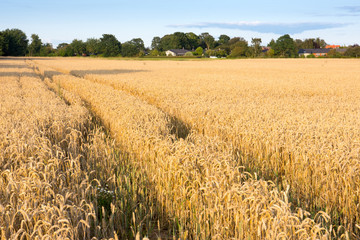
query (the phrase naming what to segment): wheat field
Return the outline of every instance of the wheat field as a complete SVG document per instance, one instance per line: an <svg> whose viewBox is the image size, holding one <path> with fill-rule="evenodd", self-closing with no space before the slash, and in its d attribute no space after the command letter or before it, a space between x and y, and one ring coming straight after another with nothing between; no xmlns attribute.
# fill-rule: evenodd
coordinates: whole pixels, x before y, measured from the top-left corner
<svg viewBox="0 0 360 240"><path fill-rule="evenodd" d="M1 167L0 223L2 238L54 238L87 239L92 238L151 239L358 239L360 232L360 168L360 69L358 60L306 59L218 60L214 61L151 61L87 59L79 58L31 58L33 59L0 60L1 122L4 126L0 135Z"/></svg>

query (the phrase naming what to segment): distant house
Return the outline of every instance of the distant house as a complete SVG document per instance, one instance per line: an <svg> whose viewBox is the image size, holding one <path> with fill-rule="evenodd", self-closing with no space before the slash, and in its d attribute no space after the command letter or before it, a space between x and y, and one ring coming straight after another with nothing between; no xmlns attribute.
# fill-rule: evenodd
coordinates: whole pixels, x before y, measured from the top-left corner
<svg viewBox="0 0 360 240"><path fill-rule="evenodd" d="M330 52L331 48L320 48L316 49L300 49L298 52L299 56L303 56L307 57L309 55L314 55L315 57L324 56L328 56L326 55Z"/></svg>
<svg viewBox="0 0 360 240"><path fill-rule="evenodd" d="M266 53L272 48L270 47L264 47L263 45L262 49L262 53Z"/></svg>
<svg viewBox="0 0 360 240"><path fill-rule="evenodd" d="M191 52L189 50L183 49L172 49L168 50L164 53L166 53L166 56L184 56L187 52Z"/></svg>

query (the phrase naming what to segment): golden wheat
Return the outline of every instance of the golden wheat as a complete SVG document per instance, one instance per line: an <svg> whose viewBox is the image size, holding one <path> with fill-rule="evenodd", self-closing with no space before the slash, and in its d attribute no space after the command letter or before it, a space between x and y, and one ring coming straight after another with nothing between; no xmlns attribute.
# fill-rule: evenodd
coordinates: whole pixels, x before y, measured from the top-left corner
<svg viewBox="0 0 360 240"><path fill-rule="evenodd" d="M36 61L35 66L44 77L50 72L58 70L72 75L55 73L49 81L82 98L101 119L122 147L134 155L145 174L149 176L152 188L163 209L163 219L172 218L177 230L172 233L184 238L242 238L265 239L283 238L301 239L317 237L346 237L352 227L343 223L347 231L332 229L328 215L334 206L332 199L325 203L319 201L317 183L308 185L309 169L313 171L312 164L321 167L325 166L325 162L318 162L318 155L305 155L314 157L305 164L287 144L292 145L287 130L281 127L290 119L283 119L286 114L292 113L296 121L297 112L290 100L288 111L281 112L278 108L272 112L262 106L270 107L281 100L267 93L273 93L276 84L280 84L285 96L289 82L281 86L281 80L272 82L256 78L253 86L250 79L240 80L239 87L233 75L229 75L230 83L216 80L216 72L208 69L206 63L183 63L188 70L200 71L211 80L196 75L190 78L190 73L184 74L190 81L183 81L178 77L173 77L171 81L164 80L165 76L171 79L170 73L161 68L169 68L185 70L178 62L164 62L159 69L153 62L124 62L98 61L88 61L72 60L68 63L62 60L52 62ZM310 204L320 204L314 206L329 207L327 213L320 211L311 220L308 213L299 207L295 212L290 209L289 197L299 199L298 205L312 211L317 210ZM269 181L260 180L245 172L243 168L275 180L276 184ZM303 146L302 152L312 150L300 144L293 149ZM230 69L222 65L225 70L219 72L223 74ZM284 186L284 191L279 192L276 188ZM289 164L287 157L295 162ZM186 125L195 130L186 130ZM178 132L185 132L185 140L183 135ZM269 121L273 117L277 122ZM232 93L235 87L239 90ZM152 84L152 80L160 82ZM289 101L292 95L288 93Z"/></svg>
<svg viewBox="0 0 360 240"><path fill-rule="evenodd" d="M334 60L330 59L300 60L248 60L199 62L155 61L122 61L82 60L75 59L69 60L59 59L50 63L40 62L61 71L81 77L125 91L157 107L182 121L191 128L206 136L217 137L234 146L238 161L249 171L258 173L266 179L271 179L283 190L290 184L291 203L313 212L323 210L330 214L334 222L341 222L350 233L358 234L360 176L359 172L360 164L360 134L358 130L360 110L360 71L357 60Z"/></svg>
<svg viewBox="0 0 360 240"><path fill-rule="evenodd" d="M153 198L146 190L147 179L130 160L129 156L117 150L114 142L108 139L103 131L94 123L79 97L50 83L47 79L42 80L20 59L16 60L0 59L0 125L0 239L120 239L132 238L139 233L150 234L155 228L149 224L156 219L151 212L157 205L151 202ZM131 216L147 220L148 226L138 220L132 221Z"/></svg>

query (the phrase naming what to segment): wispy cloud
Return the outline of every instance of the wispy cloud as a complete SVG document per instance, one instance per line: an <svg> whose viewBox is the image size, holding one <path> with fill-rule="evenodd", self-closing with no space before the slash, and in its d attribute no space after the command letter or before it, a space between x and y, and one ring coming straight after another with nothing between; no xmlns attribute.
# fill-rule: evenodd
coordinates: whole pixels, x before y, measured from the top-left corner
<svg viewBox="0 0 360 240"><path fill-rule="evenodd" d="M187 24L169 25L166 27L185 28L200 28L198 29L207 28L235 29L241 30L252 31L262 33L289 34L296 34L301 33L305 31L327 29L341 27L348 25L349 24L335 23L319 23L313 22L291 23L276 23L254 22L248 22L244 21L242 22L231 23L213 22L208 22L193 24Z"/></svg>
<svg viewBox="0 0 360 240"><path fill-rule="evenodd" d="M360 14L360 6L344 6L339 8L342 9L350 13L356 13Z"/></svg>
<svg viewBox="0 0 360 240"><path fill-rule="evenodd" d="M344 7L340 7L338 8L346 13L337 14L340 16L360 16L360 6L342 6Z"/></svg>

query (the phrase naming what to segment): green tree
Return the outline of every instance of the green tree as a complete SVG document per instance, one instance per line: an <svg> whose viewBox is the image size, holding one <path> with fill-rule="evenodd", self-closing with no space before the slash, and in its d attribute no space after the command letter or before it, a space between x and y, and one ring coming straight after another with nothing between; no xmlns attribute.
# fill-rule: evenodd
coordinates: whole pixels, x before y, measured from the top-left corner
<svg viewBox="0 0 360 240"><path fill-rule="evenodd" d="M233 48L230 55L228 56L231 58L236 58L245 56L245 52L243 48L241 47L237 47Z"/></svg>
<svg viewBox="0 0 360 240"><path fill-rule="evenodd" d="M249 50L248 43L244 38L240 37L237 37L230 39L228 43L230 48L230 52L229 57L233 58L240 57L250 56L250 52Z"/></svg>
<svg viewBox="0 0 360 240"><path fill-rule="evenodd" d="M304 49L308 49L319 48L316 46L315 39L311 38L307 39L304 40L302 46L300 47Z"/></svg>
<svg viewBox="0 0 360 240"><path fill-rule="evenodd" d="M275 53L274 49L270 48L266 53L267 58L268 57L272 57L270 58L274 57Z"/></svg>
<svg viewBox="0 0 360 240"><path fill-rule="evenodd" d="M74 55L80 56L85 53L86 53L86 45L82 40L74 39L71 44L70 44L73 49L74 53Z"/></svg>
<svg viewBox="0 0 360 240"><path fill-rule="evenodd" d="M161 38L157 36L153 38L151 45L151 49L154 50L160 50L160 48Z"/></svg>
<svg viewBox="0 0 360 240"><path fill-rule="evenodd" d="M327 57L332 58L339 58L343 57L343 54L342 54L335 49L332 49L328 52Z"/></svg>
<svg viewBox="0 0 360 240"><path fill-rule="evenodd" d="M325 40L318 38L310 38L303 40L297 39L295 40L295 44L298 50L299 49L310 49L319 48L323 48L328 44L325 41Z"/></svg>
<svg viewBox="0 0 360 240"><path fill-rule="evenodd" d="M152 56L160 56L160 52L156 49L152 49L154 50L151 50L149 55Z"/></svg>
<svg viewBox="0 0 360 240"><path fill-rule="evenodd" d="M139 51L143 51L144 53L145 49L144 42L141 38L134 38L129 42L132 44L136 46L136 47Z"/></svg>
<svg viewBox="0 0 360 240"><path fill-rule="evenodd" d="M74 53L73 49L71 45L67 43L60 43L57 47L56 51L56 55L58 56L62 56L64 57L69 56L73 56L74 54Z"/></svg>
<svg viewBox="0 0 360 240"><path fill-rule="evenodd" d="M219 58L226 57L227 55L225 50L220 50L222 49L218 50L215 52L215 56Z"/></svg>
<svg viewBox="0 0 360 240"><path fill-rule="evenodd" d="M38 55L43 56L51 56L55 55L55 51L52 46L52 44L48 43L46 43L42 45L40 50L40 54Z"/></svg>
<svg viewBox="0 0 360 240"><path fill-rule="evenodd" d="M128 41L128 42L123 43L122 46L121 55L124 57L133 57L138 55L139 53L139 51L136 46Z"/></svg>
<svg viewBox="0 0 360 240"><path fill-rule="evenodd" d="M93 38L89 38L85 43L86 48L86 52L91 55L97 55L101 50L101 41L99 39Z"/></svg>
<svg viewBox="0 0 360 240"><path fill-rule="evenodd" d="M297 50L296 45L293 39L287 34L284 35L278 38L275 44L274 49L275 55L282 57L296 57L297 55Z"/></svg>
<svg viewBox="0 0 360 240"><path fill-rule="evenodd" d="M185 34L184 33L176 32L175 33L166 35L161 38L160 45L160 49L161 51L165 51L171 49L178 49L185 48L185 46L187 43L187 39Z"/></svg>
<svg viewBox="0 0 360 240"><path fill-rule="evenodd" d="M239 42L244 42L248 43L247 42L243 37L233 37L235 38L231 38L228 42L228 45L232 46L233 45Z"/></svg>
<svg viewBox="0 0 360 240"><path fill-rule="evenodd" d="M198 47L194 52L193 55L198 56L202 56L203 54L203 48L202 47Z"/></svg>
<svg viewBox="0 0 360 240"><path fill-rule="evenodd" d="M174 45L176 49L188 48L189 47L188 40L188 39L185 33L181 32L175 32L173 35L173 39Z"/></svg>
<svg viewBox="0 0 360 240"><path fill-rule="evenodd" d="M2 46L1 48L4 56L25 56L28 46L28 40L24 32L18 29L7 29L1 32L2 38Z"/></svg>
<svg viewBox="0 0 360 240"><path fill-rule="evenodd" d="M29 55L32 56L37 56L41 53L40 52L42 46L42 42L38 35L36 34L32 34L31 37L31 44L29 46Z"/></svg>
<svg viewBox="0 0 360 240"><path fill-rule="evenodd" d="M199 37L195 34L191 32L184 34L186 33L180 32L174 32L176 33L164 35L160 40L160 42L158 42L158 38L154 38L152 44L152 48L156 47L160 51L165 51L171 49L183 49L181 48L188 49L193 49L199 46L199 41L200 43Z"/></svg>
<svg viewBox="0 0 360 240"><path fill-rule="evenodd" d="M303 41L300 39L295 39L294 41L297 49L303 49Z"/></svg>
<svg viewBox="0 0 360 240"><path fill-rule="evenodd" d="M59 45L58 43L57 50L58 50L62 48L66 47L70 44L66 43L60 43Z"/></svg>
<svg viewBox="0 0 360 240"><path fill-rule="evenodd" d="M122 43L122 48L121 53L123 57L133 57L137 56L144 55L144 53L145 49L143 40L140 38L135 38L130 41L126 42L123 45Z"/></svg>
<svg viewBox="0 0 360 240"><path fill-rule="evenodd" d="M315 42L315 48L322 48L326 47L327 44L324 39L319 39L321 38L317 37L314 42Z"/></svg>
<svg viewBox="0 0 360 240"><path fill-rule="evenodd" d="M351 47L350 47L345 51L344 55L348 57L353 57L357 58L360 57L360 46L356 45Z"/></svg>
<svg viewBox="0 0 360 240"><path fill-rule="evenodd" d="M200 34L200 39L205 45L207 49L212 49L214 45L215 41L214 37L207 32L203 33Z"/></svg>
<svg viewBox="0 0 360 240"><path fill-rule="evenodd" d="M227 44L229 42L230 38L228 35L223 34L221 35L220 36L218 40L218 44L220 45Z"/></svg>
<svg viewBox="0 0 360 240"><path fill-rule="evenodd" d="M176 48L176 46L174 46L172 38L174 37L170 34L166 34L168 35L164 35L160 40L159 49L161 51L165 51L167 50Z"/></svg>
<svg viewBox="0 0 360 240"><path fill-rule="evenodd" d="M271 40L267 46L273 49L275 48L276 42L274 39L271 39Z"/></svg>
<svg viewBox="0 0 360 240"><path fill-rule="evenodd" d="M198 37L195 33L191 32L187 32L189 33L186 33L187 41L187 46L185 46L185 48L191 50L195 49L200 46L200 42L199 35Z"/></svg>
<svg viewBox="0 0 360 240"><path fill-rule="evenodd" d="M121 52L121 44L114 35L110 34L103 34L102 36L104 37L100 38L101 46L101 51L104 57L113 57L118 56Z"/></svg>
<svg viewBox="0 0 360 240"><path fill-rule="evenodd" d="M261 38L252 38L251 44L252 42L252 47L253 57L258 57L260 54L262 49L261 46L261 42L262 42Z"/></svg>
<svg viewBox="0 0 360 240"><path fill-rule="evenodd" d="M0 32L0 56L2 56L4 54L3 49L5 42L4 43L4 38L2 34L2 32Z"/></svg>
<svg viewBox="0 0 360 240"><path fill-rule="evenodd" d="M226 55L230 55L232 48L233 50L236 46L236 44L242 45L242 47L246 46L245 48L247 49L247 42L244 38L240 37L235 37L228 40L227 39L226 35L222 35L221 40L222 38L224 42L225 40L225 43L220 45L216 47L219 50L217 51L221 50L225 51Z"/></svg>

